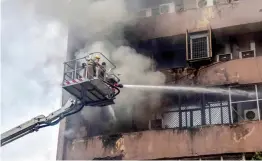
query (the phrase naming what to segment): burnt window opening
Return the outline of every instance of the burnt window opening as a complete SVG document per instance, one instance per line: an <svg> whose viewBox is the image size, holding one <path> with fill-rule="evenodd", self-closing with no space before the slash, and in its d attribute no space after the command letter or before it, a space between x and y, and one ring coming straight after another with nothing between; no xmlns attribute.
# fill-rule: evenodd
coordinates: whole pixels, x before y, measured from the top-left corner
<svg viewBox="0 0 262 161"><path fill-rule="evenodd" d="M101 137L102 143L104 148L115 148L116 144L116 143L119 139L123 137L122 134L114 134L112 135L105 135Z"/></svg>
<svg viewBox="0 0 262 161"><path fill-rule="evenodd" d="M175 68L186 67L186 58L185 51L186 53L185 42L185 37L183 36L177 36L175 37L167 37L154 39L154 47L153 45L154 51L154 58L156 62L156 68L159 69L166 69Z"/></svg>

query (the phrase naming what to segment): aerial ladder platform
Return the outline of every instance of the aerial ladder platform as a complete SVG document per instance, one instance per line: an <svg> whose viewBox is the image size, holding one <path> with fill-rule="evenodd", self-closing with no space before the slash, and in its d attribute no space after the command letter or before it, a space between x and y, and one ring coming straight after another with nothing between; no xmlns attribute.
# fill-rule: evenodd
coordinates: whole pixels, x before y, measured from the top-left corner
<svg viewBox="0 0 262 161"><path fill-rule="evenodd" d="M113 72L116 66L100 52L88 53L85 57L84 57L68 61L64 63L64 71L62 84L62 88L68 92L72 96L67 101L61 108L47 116L40 115L12 129L1 134L1 147L28 134L37 131L42 128L49 126L53 126L59 123L62 119L66 117L74 114L81 111L84 107L88 106L89 107L106 106L114 104L114 100L120 92L119 88L123 87L120 83L119 85L120 79ZM96 65L96 73L91 76L88 72L89 63L95 63L93 58L99 56L100 60L106 63L106 68L100 65L100 63ZM103 72L104 74L102 78L97 71Z"/></svg>

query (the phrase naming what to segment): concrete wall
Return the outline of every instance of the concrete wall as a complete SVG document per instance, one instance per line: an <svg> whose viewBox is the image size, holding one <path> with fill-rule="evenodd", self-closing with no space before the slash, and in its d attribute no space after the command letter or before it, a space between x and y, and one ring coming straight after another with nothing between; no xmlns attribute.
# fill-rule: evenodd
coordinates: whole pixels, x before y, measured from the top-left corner
<svg viewBox="0 0 262 161"><path fill-rule="evenodd" d="M199 84L204 85L218 85L235 83L244 84L257 83L261 83L262 81L262 58L260 55L259 57L251 58L239 59L233 60L223 63L219 63L213 66L207 68L201 71L200 72L198 79Z"/></svg>
<svg viewBox="0 0 262 161"><path fill-rule="evenodd" d="M237 3L218 5L201 9L189 9L184 11L150 17L139 20L136 26L136 32L139 31L142 39L149 39L153 38L169 36L183 34L188 30L192 32L203 30L210 26L213 29L225 28L227 27L260 22L262 21L262 14L261 10L262 2L261 0L255 0L249 1L245 0L241 0ZM261 28L261 26L259 27L259 24L252 26L246 26L245 29L251 28Z"/></svg>
<svg viewBox="0 0 262 161"><path fill-rule="evenodd" d="M214 154L232 153L251 152L262 151L262 139L261 135L262 131L262 121L258 121L254 122L248 122L236 125L229 125L205 127L192 130L171 130L149 131L125 134L116 141L114 146L108 148L104 148L105 145L99 137L95 137L87 140L75 140L74 142L67 145L66 155L66 159L73 159L84 160L88 159L118 156L123 156L123 159L146 159L167 158L171 158L209 155Z"/></svg>

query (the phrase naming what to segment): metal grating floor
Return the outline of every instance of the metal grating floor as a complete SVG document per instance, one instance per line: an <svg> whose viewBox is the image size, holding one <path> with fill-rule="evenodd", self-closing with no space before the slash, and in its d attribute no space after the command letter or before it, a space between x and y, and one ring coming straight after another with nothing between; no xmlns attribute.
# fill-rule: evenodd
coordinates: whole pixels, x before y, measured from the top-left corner
<svg viewBox="0 0 262 161"><path fill-rule="evenodd" d="M83 100L88 104L90 103L108 100L110 100L107 96L113 93L112 89L99 79L94 79L92 80L87 80L83 82L75 84L64 86L63 87L64 89L78 99Z"/></svg>

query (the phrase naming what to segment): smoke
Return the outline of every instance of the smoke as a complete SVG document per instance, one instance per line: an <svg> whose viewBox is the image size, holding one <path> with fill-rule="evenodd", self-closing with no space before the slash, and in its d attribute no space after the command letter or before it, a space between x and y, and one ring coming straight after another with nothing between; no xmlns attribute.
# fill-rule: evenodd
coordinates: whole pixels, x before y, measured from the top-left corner
<svg viewBox="0 0 262 161"><path fill-rule="evenodd" d="M87 53L96 52L101 52L113 62L117 67L113 72L120 75L121 83L126 84L142 84L157 85L164 84L165 80L165 76L160 72L156 72L152 71L152 60L138 53L133 49L127 46L115 46L111 44L107 41L100 41L87 46L83 49L76 53L76 58L86 56ZM90 122L97 122L102 121L97 119L100 115L101 111L104 111L107 115L108 120L114 120L113 122L117 124L116 126L129 122L133 119L137 119L137 121L145 121L149 119L151 115L151 113L159 107L161 96L159 93L149 93L145 91L130 90L123 88L125 89L121 89L121 93L116 97L115 103L117 103L113 106L114 112L111 107L95 108L86 108L81 112L84 119ZM136 113L134 113L133 108L137 108ZM118 118L120 114L122 118ZM102 60L102 62L106 60ZM119 114L116 116L114 115Z"/></svg>
<svg viewBox="0 0 262 161"><path fill-rule="evenodd" d="M123 26L123 24L131 23L133 18L127 11L125 1L123 0L78 0L58 0L54 1L48 0L43 1L41 0L36 0L34 7L35 11L40 15L58 20L67 26L74 29L74 33L80 36L87 38L109 35L113 30L119 26Z"/></svg>
<svg viewBox="0 0 262 161"><path fill-rule="evenodd" d="M61 107L61 86L63 67L63 63L65 60L67 45L67 33L65 26L61 25L58 21L41 18L33 9L34 1L25 1L21 0L15 1L10 0L1 3L2 24L1 25L1 59L2 75L1 79L2 89L2 96L1 109L2 113L1 122L2 132L9 130L41 114L47 115ZM58 126L46 128L36 133L30 134L19 139L2 148L3 160L55 160L58 130ZM13 155L16 150L16 155ZM28 147L24 148L26 144ZM39 144L42 146L37 146Z"/></svg>
<svg viewBox="0 0 262 161"><path fill-rule="evenodd" d="M160 85L164 83L165 79L164 75L159 72L152 72L151 67L153 63L150 59L138 53L133 49L126 45L126 41L123 35L125 26L134 24L136 20L132 13L128 12L127 5L124 0L66 0L58 0L54 1L48 0L43 1L39 0L32 1L24 0L23 2L35 12L39 18L49 21L57 21L61 23L69 29L69 39L71 34L77 39L86 42L86 46L75 53L71 53L76 57L81 57L92 51L97 52L101 52L108 58L115 63L116 66L115 73L120 74L121 83L136 84ZM102 108L84 108L81 113L84 118L89 124L93 122L101 122L100 117L101 113L106 113L110 119L115 121L120 122L115 113L118 113L125 116L126 120L130 120L130 116L132 113L132 108L139 106L146 108L151 107L142 105L148 101L156 107L159 102L160 96L155 94L138 91L128 91L124 88L115 101L116 105L113 106L114 111L111 107L100 109ZM149 111L143 110L147 112L138 112L139 118L143 118ZM76 40L69 40L70 43L75 44L75 46L81 46ZM124 107L125 113L121 112Z"/></svg>

